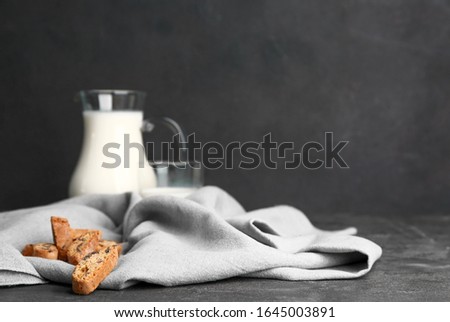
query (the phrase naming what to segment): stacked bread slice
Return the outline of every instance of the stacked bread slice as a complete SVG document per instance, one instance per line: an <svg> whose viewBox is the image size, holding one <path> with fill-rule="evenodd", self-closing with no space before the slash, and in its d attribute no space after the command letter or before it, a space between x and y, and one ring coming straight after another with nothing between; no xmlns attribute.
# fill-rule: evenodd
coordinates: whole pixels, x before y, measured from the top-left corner
<svg viewBox="0 0 450 322"><path fill-rule="evenodd" d="M105 240L101 239L102 235L101 230L81 229L72 229L67 219L60 217L51 217L51 222L54 244L46 243L29 244L25 246L22 252L23 256L32 256L50 259L67 261L75 266L72 276L72 288L75 293L80 294L88 294L92 293L117 265L118 258L122 250L122 245L114 241Z"/></svg>

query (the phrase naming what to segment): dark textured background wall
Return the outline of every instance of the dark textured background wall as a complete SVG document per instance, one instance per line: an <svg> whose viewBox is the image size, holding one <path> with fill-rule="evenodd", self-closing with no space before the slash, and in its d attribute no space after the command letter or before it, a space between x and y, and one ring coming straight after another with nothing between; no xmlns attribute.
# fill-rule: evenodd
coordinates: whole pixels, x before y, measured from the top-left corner
<svg viewBox="0 0 450 322"><path fill-rule="evenodd" d="M259 140L270 131L276 141L293 141L300 145L309 140L323 140L324 131L333 131L336 139L351 141L342 154L352 169L288 170L220 170L207 172L207 183L221 186L233 194L249 209L283 203L292 204L308 212L397 213L450 213L450 1L431 0L257 1L234 0L212 1L41 1L1 0L0 5L0 209L10 209L47 203L66 197L68 181L77 160L82 140L82 123L80 107L73 102L74 93L80 89L95 88L134 88L149 92L147 115L166 115L178 120L201 141L214 140L225 143L237 140Z"/></svg>

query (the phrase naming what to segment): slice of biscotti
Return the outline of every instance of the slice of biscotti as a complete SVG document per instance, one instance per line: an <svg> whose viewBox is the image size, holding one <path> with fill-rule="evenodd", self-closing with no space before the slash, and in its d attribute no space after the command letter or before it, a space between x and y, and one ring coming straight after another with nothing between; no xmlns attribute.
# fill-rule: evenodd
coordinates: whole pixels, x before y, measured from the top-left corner
<svg viewBox="0 0 450 322"><path fill-rule="evenodd" d="M58 252L57 248L54 244L48 243L38 243L36 244L29 244L25 246L22 252L23 255L26 256L39 257L53 260L58 259Z"/></svg>
<svg viewBox="0 0 450 322"><path fill-rule="evenodd" d="M25 245L25 246L22 251L22 255L25 256L32 256L33 254L33 244L29 244Z"/></svg>
<svg viewBox="0 0 450 322"><path fill-rule="evenodd" d="M72 241L72 242L67 249L67 258L69 263L76 265L87 255L97 250L98 242L98 236L96 232L91 231L84 234Z"/></svg>
<svg viewBox="0 0 450 322"><path fill-rule="evenodd" d="M118 255L120 255L122 251L122 244L115 241L107 240L99 240L99 242L96 250L99 251L102 249L106 248L110 246L115 246L117 247Z"/></svg>
<svg viewBox="0 0 450 322"><path fill-rule="evenodd" d="M72 288L75 293L85 295L92 293L114 268L117 264L118 258L117 246L110 246L103 249L98 252L94 252L86 256L75 268L72 275Z"/></svg>
<svg viewBox="0 0 450 322"><path fill-rule="evenodd" d="M48 243L38 243L33 245L33 255L31 256L55 260L58 259L58 252L57 248L54 244Z"/></svg>
<svg viewBox="0 0 450 322"><path fill-rule="evenodd" d="M67 261L67 249L72 241L70 224L66 218L51 216L51 223L54 242L58 250L58 259L62 260Z"/></svg>
<svg viewBox="0 0 450 322"><path fill-rule="evenodd" d="M74 240L78 238L82 235L89 232L93 232L97 234L98 239L99 241L102 237L102 233L100 230L88 229L71 229L71 234L72 240Z"/></svg>

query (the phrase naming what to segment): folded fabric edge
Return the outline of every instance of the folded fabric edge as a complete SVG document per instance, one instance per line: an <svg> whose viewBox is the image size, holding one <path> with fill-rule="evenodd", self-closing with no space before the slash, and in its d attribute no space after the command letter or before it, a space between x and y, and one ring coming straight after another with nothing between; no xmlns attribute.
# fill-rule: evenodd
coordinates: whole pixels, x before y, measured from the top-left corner
<svg viewBox="0 0 450 322"><path fill-rule="evenodd" d="M0 287L10 287L24 285L32 285L47 284L49 281L31 274L25 273L20 271L8 270L0 269Z"/></svg>
<svg viewBox="0 0 450 322"><path fill-rule="evenodd" d="M322 269L306 269L294 267L281 267L264 270L243 275L242 277L273 279L296 282L303 281L335 280L348 279L356 279L368 273L370 269L367 265L361 263L359 264L353 264L353 266L361 266L361 269L356 271L349 269L349 265L338 266Z"/></svg>
<svg viewBox="0 0 450 322"><path fill-rule="evenodd" d="M264 278L268 278L291 281L306 281L321 280L344 279L355 279L363 276L367 274L382 255L382 248L370 241L366 240L366 244L356 251L356 249L352 250L353 253L357 253L365 259L364 261L352 262L346 264L328 267L326 268L308 269L291 266L277 267L249 273L241 276L243 277ZM342 255L346 254L346 251L342 250ZM334 252L329 254L336 254L335 249ZM326 254L326 251L322 253Z"/></svg>

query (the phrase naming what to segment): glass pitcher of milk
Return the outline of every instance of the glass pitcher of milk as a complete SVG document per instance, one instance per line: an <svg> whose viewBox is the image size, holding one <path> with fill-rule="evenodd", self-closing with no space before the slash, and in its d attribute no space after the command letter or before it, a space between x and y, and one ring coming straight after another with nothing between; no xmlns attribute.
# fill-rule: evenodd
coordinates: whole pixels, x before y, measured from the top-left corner
<svg viewBox="0 0 450 322"><path fill-rule="evenodd" d="M127 192L131 191L135 192L156 187L157 183L153 168L148 164L145 152L142 135L142 131L151 131L153 127L152 122L143 118L143 110L146 94L140 91L126 90L87 90L77 93L83 107L84 137L80 156L69 186L69 195L74 196L86 194L103 193L109 194ZM182 130L176 122L167 118L159 118L157 123L166 125L176 134L180 134L180 138L184 137Z"/></svg>

